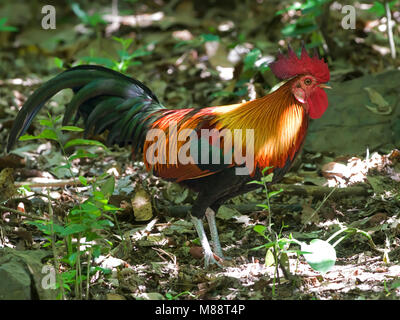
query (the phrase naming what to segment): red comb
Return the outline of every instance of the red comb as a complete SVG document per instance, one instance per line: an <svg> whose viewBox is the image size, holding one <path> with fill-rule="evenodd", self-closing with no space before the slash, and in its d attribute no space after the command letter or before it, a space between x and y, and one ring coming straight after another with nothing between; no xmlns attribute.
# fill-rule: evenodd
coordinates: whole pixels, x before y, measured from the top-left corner
<svg viewBox="0 0 400 320"><path fill-rule="evenodd" d="M309 56L303 44L300 58L298 58L296 54L288 44L288 55L287 57L279 51L276 61L271 64L270 67L275 76L280 79L288 79L294 76L302 74L309 74L315 77L319 82L324 83L329 81L330 77L328 66L324 61L325 60L318 58L318 54L315 50L313 57Z"/></svg>

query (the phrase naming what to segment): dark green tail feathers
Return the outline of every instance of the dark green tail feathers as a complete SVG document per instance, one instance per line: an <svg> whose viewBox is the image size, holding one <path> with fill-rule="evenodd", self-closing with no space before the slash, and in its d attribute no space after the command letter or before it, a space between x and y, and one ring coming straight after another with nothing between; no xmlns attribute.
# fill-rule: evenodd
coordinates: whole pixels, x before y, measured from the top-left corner
<svg viewBox="0 0 400 320"><path fill-rule="evenodd" d="M49 99L62 90L69 88L74 90L74 96L66 108L63 121L64 125L70 122L73 116L75 124L81 116L84 120L86 134L92 131L96 134L109 129L107 143L123 145L132 144L135 151L141 151L142 143L145 136L146 129L155 120L148 116L164 108L151 90L139 81L107 68L90 65L82 65L65 71L44 84L30 96L16 117L8 140L7 151L9 151L16 142L18 138L26 132L35 116Z"/></svg>

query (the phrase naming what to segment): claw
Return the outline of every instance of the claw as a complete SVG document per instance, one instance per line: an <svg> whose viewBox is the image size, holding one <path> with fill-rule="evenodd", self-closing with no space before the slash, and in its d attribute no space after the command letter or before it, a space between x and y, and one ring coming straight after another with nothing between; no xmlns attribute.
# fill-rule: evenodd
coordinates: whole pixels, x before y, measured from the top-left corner
<svg viewBox="0 0 400 320"><path fill-rule="evenodd" d="M209 268L207 267L211 264L216 264L218 267L223 268L222 264L217 260L223 260L223 259L217 256L212 252L208 253L204 252L204 262L205 268Z"/></svg>
<svg viewBox="0 0 400 320"><path fill-rule="evenodd" d="M215 264L220 267L223 268L223 267L217 260L217 259L222 261L223 259L213 253L204 230L204 228L202 220L196 217L192 216L192 221L194 225L199 236L202 247L203 248L204 258L205 267L207 268L210 264Z"/></svg>

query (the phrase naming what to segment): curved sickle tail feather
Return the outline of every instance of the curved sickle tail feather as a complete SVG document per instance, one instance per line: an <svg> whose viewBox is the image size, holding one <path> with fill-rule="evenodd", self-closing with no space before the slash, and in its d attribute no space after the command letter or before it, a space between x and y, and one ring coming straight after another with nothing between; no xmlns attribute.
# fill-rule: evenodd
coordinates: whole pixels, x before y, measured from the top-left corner
<svg viewBox="0 0 400 320"><path fill-rule="evenodd" d="M147 129L153 121L151 114L164 108L151 90L139 81L104 67L88 65L84 65L67 70L45 83L30 96L18 114L11 130L7 146L8 152L16 142L18 138L26 132L35 116L49 99L62 90L69 88L74 91L74 96L69 104L67 105L63 121L64 125L70 122L71 118L75 115L74 124L83 116L85 127L85 135L92 131L97 134L109 129L107 143L123 145L132 144L136 153L141 150Z"/></svg>

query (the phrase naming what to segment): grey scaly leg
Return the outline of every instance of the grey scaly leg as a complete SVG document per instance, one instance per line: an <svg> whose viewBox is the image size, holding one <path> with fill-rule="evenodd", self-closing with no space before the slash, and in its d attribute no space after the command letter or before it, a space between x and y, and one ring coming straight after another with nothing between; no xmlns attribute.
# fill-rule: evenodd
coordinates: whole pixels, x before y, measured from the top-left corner
<svg viewBox="0 0 400 320"><path fill-rule="evenodd" d="M211 238L213 242L213 245L216 255L222 259L225 259L222 250L220 243L215 217L216 213L210 208L207 208L206 212L205 213L209 226L210 230Z"/></svg>
<svg viewBox="0 0 400 320"><path fill-rule="evenodd" d="M215 259L206 235L204 229L203 223L201 219L197 218L198 217L191 216L192 221L198 234L204 252L205 264L206 269L210 263L212 264L216 264L220 267L222 267L220 263Z"/></svg>

